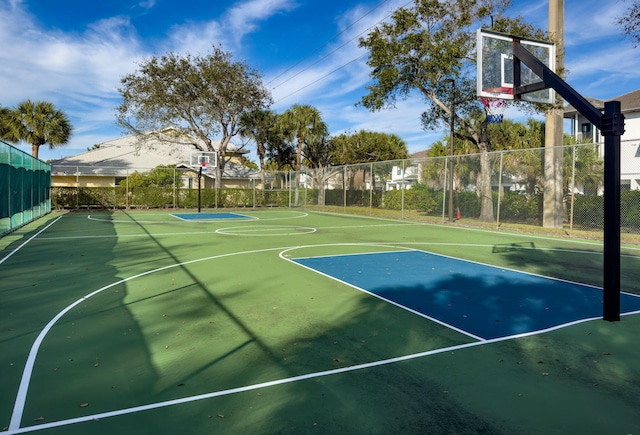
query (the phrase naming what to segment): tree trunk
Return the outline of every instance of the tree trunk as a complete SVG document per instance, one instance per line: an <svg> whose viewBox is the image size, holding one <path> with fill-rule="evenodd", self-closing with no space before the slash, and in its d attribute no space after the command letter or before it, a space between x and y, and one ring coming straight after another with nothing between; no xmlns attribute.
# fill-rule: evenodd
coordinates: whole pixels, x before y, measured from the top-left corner
<svg viewBox="0 0 640 435"><path fill-rule="evenodd" d="M324 172L324 168L320 167L320 168L316 169L316 173L320 175L316 177L316 183L318 190L318 205L320 206L324 206L325 204Z"/></svg>
<svg viewBox="0 0 640 435"><path fill-rule="evenodd" d="M32 157L37 158L38 158L39 152L39 145L37 144L32 144Z"/></svg>
<svg viewBox="0 0 640 435"><path fill-rule="evenodd" d="M265 147L264 143L258 143L258 152L260 168L260 172L262 188L263 190L266 188L265 183L264 158L265 160Z"/></svg>

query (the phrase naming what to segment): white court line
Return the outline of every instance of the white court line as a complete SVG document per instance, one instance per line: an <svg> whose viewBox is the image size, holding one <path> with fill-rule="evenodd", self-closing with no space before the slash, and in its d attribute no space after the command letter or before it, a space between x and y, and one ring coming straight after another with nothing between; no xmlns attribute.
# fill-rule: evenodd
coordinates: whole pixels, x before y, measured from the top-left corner
<svg viewBox="0 0 640 435"><path fill-rule="evenodd" d="M92 221L112 223L124 223L147 224L167 224L176 223L176 221L146 221L131 219L127 220L113 219L106 219L95 217L88 215L87 218ZM260 220L264 221L279 220L295 219L307 217L309 213L290 210L286 212L299 214L297 216L274 218L264 218L246 215L246 218L230 219L225 220ZM206 222L210 223L213 221L219 221L224 219L214 220L216 219L191 220L187 220L179 218L181 221L188 222L188 221L201 223ZM156 216L169 216L176 217L173 213L144 213L145 216L153 215ZM127 215L129 213L122 212L118 212Z"/></svg>
<svg viewBox="0 0 640 435"><path fill-rule="evenodd" d="M589 321L600 319L600 316L576 321L542 330L510 336L475 342L468 343L386 359L341 368L310 373L302 375L240 387L155 403L74 418L22 428L9 429L9 434L25 433L68 425L118 416L192 402L270 387L305 380L329 376L406 361L447 352L452 352L474 347L540 334ZM626 315L640 313L640 312L626 313Z"/></svg>
<svg viewBox="0 0 640 435"><path fill-rule="evenodd" d="M282 247L271 248L223 254L188 261L162 267L131 276L112 283L99 289L94 291L79 299L61 311L51 320L47 324L40 333L32 346L27 359L19 387L9 427L9 431L15 430L19 429L23 413L30 381L33 369L40 345L50 330L61 317L79 304L92 297L110 288L128 281L157 272L173 268L204 261L238 255L263 252L286 249Z"/></svg>
<svg viewBox="0 0 640 435"><path fill-rule="evenodd" d="M367 290L333 276L294 261L284 256L286 252L291 250L300 249L300 247L285 249L279 255L282 259L313 272L321 275L379 299L411 313L427 319L442 326L479 341L486 341L486 339L437 319L428 315L412 309L406 306ZM381 246L374 244L361 244L361 246ZM332 245L321 245L324 246L341 246L341 244L334 244ZM414 249L407 249L405 252L418 251ZM367 255L374 254L376 253L364 253L361 255ZM320 256L316 258L324 258Z"/></svg>
<svg viewBox="0 0 640 435"><path fill-rule="evenodd" d="M64 216L61 215L44 228L38 232L26 241L12 251L7 255L4 258L0 259L0 264L4 263L4 262L32 240L38 236L43 232L49 228Z"/></svg>
<svg viewBox="0 0 640 435"><path fill-rule="evenodd" d="M281 225L279 226L240 226L221 228L215 231L219 234L239 236L265 237L272 236L279 236L298 235L315 233L317 229L312 227L296 226L287 226Z"/></svg>
<svg viewBox="0 0 640 435"><path fill-rule="evenodd" d="M470 231L504 235L507 234L516 237L525 237L544 240L555 241L562 241L570 243L584 244L602 247L603 241L595 242L581 239L535 235L531 234L514 232L510 230L496 230L485 228L477 228L462 226L452 226L444 224L425 222L402 221L408 224L438 227L444 229L450 229L454 231ZM314 211L310 213L336 215L354 217L360 217L364 219L382 220L389 221L398 221L397 219L376 217L372 216L358 215L342 213ZM630 246L626 245L621 248L632 250L640 250L640 247Z"/></svg>
<svg viewBox="0 0 640 435"><path fill-rule="evenodd" d="M20 433L56 426L41 425L25 428L20 428L30 381L33 369L40 345L50 330L61 317L79 304L91 297L119 284L157 272L185 265L214 259L239 255L281 250L281 254L289 250L300 248L320 246L331 246L336 244L328 244L326 245L316 245L281 247L222 254L188 261L159 268L148 271L117 281L88 294L70 305L56 315L42 330L33 344L26 362L16 399L9 427L9 433ZM311 374L244 387L164 402L153 404L107 413L67 420L50 424L56 425L70 424L97 418L102 418L182 403L230 394L237 392L305 379L312 377L323 376L410 359L434 354L453 349L460 349L467 347L542 333L570 325L600 318L601 317L588 318L544 330L536 331L529 333L489 340L478 338L479 342L400 357L350 367ZM394 246L390 243L356 243L347 245L376 246ZM31 240L59 220L61 216L30 239ZM623 314L626 315L639 313L637 312ZM414 243L400 243L405 245ZM284 257L281 257L288 261L292 261Z"/></svg>

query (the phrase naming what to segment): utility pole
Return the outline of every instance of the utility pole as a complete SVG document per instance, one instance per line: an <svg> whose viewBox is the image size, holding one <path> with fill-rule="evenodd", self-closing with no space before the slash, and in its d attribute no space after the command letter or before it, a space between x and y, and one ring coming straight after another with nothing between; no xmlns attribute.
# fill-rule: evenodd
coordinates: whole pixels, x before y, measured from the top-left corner
<svg viewBox="0 0 640 435"><path fill-rule="evenodd" d="M564 136L563 131L563 124L564 114L562 97L556 94L556 100L546 113L545 134L544 169L544 189L543 226L549 228L562 228L564 218L563 203L563 152L562 148ZM556 44L556 70L563 78L564 58L564 0L549 0L548 31L550 36Z"/></svg>

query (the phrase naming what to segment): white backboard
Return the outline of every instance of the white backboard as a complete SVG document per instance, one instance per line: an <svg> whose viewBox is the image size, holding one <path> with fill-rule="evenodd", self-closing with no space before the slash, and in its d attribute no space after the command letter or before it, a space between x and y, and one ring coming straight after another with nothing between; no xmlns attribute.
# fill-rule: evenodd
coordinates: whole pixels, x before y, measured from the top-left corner
<svg viewBox="0 0 640 435"><path fill-rule="evenodd" d="M513 36L480 29L477 32L477 93L479 97L485 97L507 99L514 100L514 75ZM550 69L555 72L556 55L555 50L555 44L547 42L522 39L520 44ZM520 95L521 99L525 101L551 104L555 102L555 93L553 89L548 88ZM521 68L520 83L522 87L540 82L541 78L521 62Z"/></svg>

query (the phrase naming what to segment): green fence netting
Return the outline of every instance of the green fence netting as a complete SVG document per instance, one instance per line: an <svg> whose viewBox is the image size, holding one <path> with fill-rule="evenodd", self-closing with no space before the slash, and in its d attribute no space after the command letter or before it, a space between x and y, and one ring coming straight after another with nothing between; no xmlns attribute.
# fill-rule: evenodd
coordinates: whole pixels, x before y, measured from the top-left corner
<svg viewBox="0 0 640 435"><path fill-rule="evenodd" d="M0 237L5 234L50 212L51 208L50 192L51 182L51 169L50 165L27 154L0 140Z"/></svg>

